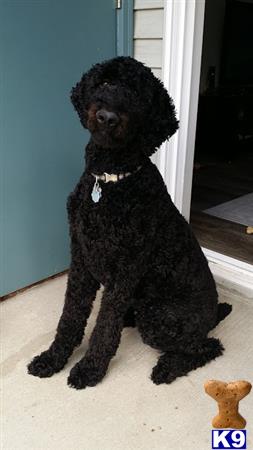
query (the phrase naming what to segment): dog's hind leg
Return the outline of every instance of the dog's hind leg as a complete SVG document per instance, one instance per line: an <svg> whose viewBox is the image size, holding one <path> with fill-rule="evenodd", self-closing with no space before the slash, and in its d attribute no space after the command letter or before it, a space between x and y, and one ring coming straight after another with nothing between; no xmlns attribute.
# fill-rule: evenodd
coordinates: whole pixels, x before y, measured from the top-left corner
<svg viewBox="0 0 253 450"><path fill-rule="evenodd" d="M48 350L35 357L28 366L28 373L40 377L48 377L61 370L64 366L75 347L81 343L85 327L92 308L92 304L100 284L95 280L84 266L83 257L79 244L74 242L72 238L72 259L69 274L64 307L57 329L55 338Z"/></svg>
<svg viewBox="0 0 253 450"><path fill-rule="evenodd" d="M160 357L157 364L153 369L151 378L155 384L159 384L164 383L168 384L175 380L178 377L185 375L191 371L205 365L208 362L221 355L223 351L223 347L219 340L214 338L206 338L199 342L192 343L187 346L186 344L183 350L182 346L175 354L175 350L166 352L162 355Z"/></svg>
<svg viewBox="0 0 253 450"><path fill-rule="evenodd" d="M162 353L157 364L153 369L151 377L154 383L158 384L165 383L170 383L178 377L185 375L189 372L199 367L203 366L208 362L222 354L223 348L219 340L214 338L207 337L209 331L215 321L215 313L212 318L211 325L204 319L199 306L194 310L192 307L188 315L185 314L186 309L184 305L180 307L170 306L161 301L156 303L146 300L146 303L141 304L136 316L137 325L144 342Z"/></svg>

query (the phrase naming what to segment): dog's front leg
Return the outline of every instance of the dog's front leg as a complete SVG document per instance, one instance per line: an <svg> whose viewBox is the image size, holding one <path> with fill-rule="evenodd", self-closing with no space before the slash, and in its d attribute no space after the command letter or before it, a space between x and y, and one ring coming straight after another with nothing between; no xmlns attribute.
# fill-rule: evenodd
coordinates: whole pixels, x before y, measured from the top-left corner
<svg viewBox="0 0 253 450"><path fill-rule="evenodd" d="M72 257L68 280L64 306L62 314L58 324L57 331L54 340L48 349L33 359L28 366L28 372L33 375L40 377L48 377L61 370L64 366L75 347L81 343L85 327L92 308L92 304L99 286L99 284L93 277L84 265L84 258L81 251L80 245L72 238L71 246L72 252Z"/></svg>
<svg viewBox="0 0 253 450"><path fill-rule="evenodd" d="M103 379L109 365L111 358L115 355L120 341L122 329L124 325L124 316L131 302L131 294L130 290L116 288L112 289L106 288L102 300L100 309L95 327L92 334L86 355L72 368L68 380L68 384L77 389L81 389L87 386L94 386Z"/></svg>

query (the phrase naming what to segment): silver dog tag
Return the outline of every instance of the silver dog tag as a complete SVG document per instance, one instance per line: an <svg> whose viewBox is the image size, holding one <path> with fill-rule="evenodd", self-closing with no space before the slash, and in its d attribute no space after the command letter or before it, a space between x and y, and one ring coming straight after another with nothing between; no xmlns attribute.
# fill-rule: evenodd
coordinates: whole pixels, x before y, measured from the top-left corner
<svg viewBox="0 0 253 450"><path fill-rule="evenodd" d="M102 190L100 186L99 185L97 178L96 177L95 185L94 183L93 189L91 195L92 200L96 203L99 202L100 199L102 195Z"/></svg>

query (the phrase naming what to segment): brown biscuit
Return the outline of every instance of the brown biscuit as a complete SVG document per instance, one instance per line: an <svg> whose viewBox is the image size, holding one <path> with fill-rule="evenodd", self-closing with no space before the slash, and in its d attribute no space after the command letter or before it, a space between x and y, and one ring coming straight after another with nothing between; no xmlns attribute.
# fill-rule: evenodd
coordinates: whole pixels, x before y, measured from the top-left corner
<svg viewBox="0 0 253 450"><path fill-rule="evenodd" d="M246 229L246 233L249 234L253 234L253 227L252 226L248 226Z"/></svg>
<svg viewBox="0 0 253 450"><path fill-rule="evenodd" d="M250 391L252 386L249 382L241 380L227 383L225 382L214 380L208 380L204 385L205 392L218 402L219 414L213 418L212 422L213 428L228 428L241 429L245 428L246 424L246 420L239 414L238 407L239 401L247 395L248 395Z"/></svg>

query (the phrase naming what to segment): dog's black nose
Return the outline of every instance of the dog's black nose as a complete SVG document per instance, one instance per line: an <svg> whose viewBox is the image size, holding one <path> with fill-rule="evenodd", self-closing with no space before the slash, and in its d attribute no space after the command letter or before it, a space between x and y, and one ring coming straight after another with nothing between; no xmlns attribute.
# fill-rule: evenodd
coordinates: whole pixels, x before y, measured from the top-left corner
<svg viewBox="0 0 253 450"><path fill-rule="evenodd" d="M101 109L96 112L96 117L99 124L107 125L111 127L115 127L119 122L119 117L116 113L112 112L110 112L104 109Z"/></svg>

